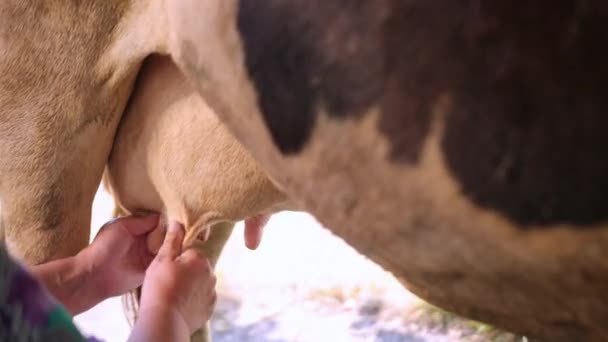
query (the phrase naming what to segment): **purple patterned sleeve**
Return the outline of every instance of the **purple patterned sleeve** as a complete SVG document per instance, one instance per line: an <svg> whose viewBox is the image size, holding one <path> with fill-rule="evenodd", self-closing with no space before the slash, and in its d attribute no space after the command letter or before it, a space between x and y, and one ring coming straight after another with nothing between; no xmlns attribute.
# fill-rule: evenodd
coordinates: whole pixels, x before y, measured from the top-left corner
<svg viewBox="0 0 608 342"><path fill-rule="evenodd" d="M63 341L67 342L76 341L90 341L100 342L100 340L93 337L85 338L78 330L74 324L70 315L30 273L9 255L3 242L0 241L0 341Z"/></svg>

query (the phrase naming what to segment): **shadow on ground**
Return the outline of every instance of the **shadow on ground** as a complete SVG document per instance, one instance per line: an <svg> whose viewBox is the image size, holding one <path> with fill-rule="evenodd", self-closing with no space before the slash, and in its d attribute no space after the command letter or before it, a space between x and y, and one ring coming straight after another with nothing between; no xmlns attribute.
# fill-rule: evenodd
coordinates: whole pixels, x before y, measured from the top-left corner
<svg viewBox="0 0 608 342"><path fill-rule="evenodd" d="M384 304L377 300L371 300L366 302L353 312L342 312L349 324L335 329L340 331L324 331L317 334L310 334L309 330L318 328L319 322L313 319L309 320L289 321L278 315L267 317L248 323L241 323L239 317L242 303L233 298L219 296L214 315L211 322L213 342L238 342L242 341L255 342L289 342L300 341L305 342L364 341L387 342L415 342L458 341L458 339L451 339L425 331L418 332L403 331L402 327L386 328L387 323L380 319ZM295 330L289 329L295 325L300 328ZM333 312L331 317L335 317L337 312ZM307 317L303 315L299 317Z"/></svg>
<svg viewBox="0 0 608 342"><path fill-rule="evenodd" d="M219 297L214 314L211 321L212 336L212 340L218 342L238 342L242 341L261 342L287 342L287 340L279 338L273 338L269 337L277 328L278 323L273 320L265 320L243 325L235 324L237 320L238 312L241 306L240 301L225 297Z"/></svg>

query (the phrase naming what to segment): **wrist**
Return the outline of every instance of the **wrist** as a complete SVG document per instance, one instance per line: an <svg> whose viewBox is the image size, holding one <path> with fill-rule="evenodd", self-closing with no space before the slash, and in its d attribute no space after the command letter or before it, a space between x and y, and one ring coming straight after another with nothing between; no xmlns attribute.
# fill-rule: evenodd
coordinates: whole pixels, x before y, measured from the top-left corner
<svg viewBox="0 0 608 342"><path fill-rule="evenodd" d="M138 313L138 317L140 317L145 313L147 314L155 312L161 313L170 317L174 318L179 321L186 322L183 316L177 306L168 302L159 300L154 300L152 301L144 295L141 296L140 301Z"/></svg>
<svg viewBox="0 0 608 342"><path fill-rule="evenodd" d="M93 306L98 302L94 294L91 282L91 273L87 266L78 256L74 256L53 261L43 264L30 267L30 270L36 279L37 278L56 299L63 304L68 311L73 314L77 314L86 310Z"/></svg>
<svg viewBox="0 0 608 342"><path fill-rule="evenodd" d="M109 297L106 294L107 292L103 285L103 282L99 281L100 273L97 265L90 261L93 259L83 250L82 252L73 257L73 274L72 283L78 282L73 292L73 296L78 303L80 303L75 306L78 307L76 314L87 310Z"/></svg>
<svg viewBox="0 0 608 342"><path fill-rule="evenodd" d="M149 342L154 341L189 341L191 333L190 329L186 321L180 311L175 306L161 304L144 305L139 309L138 317L128 342L143 341Z"/></svg>

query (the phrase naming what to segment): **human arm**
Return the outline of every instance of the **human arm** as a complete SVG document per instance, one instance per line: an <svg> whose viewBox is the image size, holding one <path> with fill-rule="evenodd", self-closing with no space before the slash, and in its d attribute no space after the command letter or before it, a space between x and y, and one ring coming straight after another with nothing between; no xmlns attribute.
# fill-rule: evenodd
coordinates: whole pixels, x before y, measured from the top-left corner
<svg viewBox="0 0 608 342"><path fill-rule="evenodd" d="M145 236L158 225L158 215L151 215L144 217L126 217L113 220L102 227L91 245L75 256L57 260L43 264L30 267L30 271L69 312L74 315L84 312L109 297L119 295L142 284L146 268L154 256L148 252L145 242Z"/></svg>
<svg viewBox="0 0 608 342"><path fill-rule="evenodd" d="M93 282L91 275L84 264L80 259L75 256L53 261L43 264L30 267L30 271L36 279L42 283L46 288L71 314L75 315L85 311L94 306L104 299L102 292Z"/></svg>

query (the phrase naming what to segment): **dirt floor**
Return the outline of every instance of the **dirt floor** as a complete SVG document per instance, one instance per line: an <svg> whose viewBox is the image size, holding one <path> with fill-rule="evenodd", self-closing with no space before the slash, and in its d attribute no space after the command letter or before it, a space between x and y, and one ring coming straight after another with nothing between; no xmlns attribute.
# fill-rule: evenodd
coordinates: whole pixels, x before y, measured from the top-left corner
<svg viewBox="0 0 608 342"><path fill-rule="evenodd" d="M475 341L526 341L526 339L499 331L478 323L464 320L427 305L405 289L389 274L324 229L309 215L298 213L282 213L272 218L259 251L250 251L244 247L242 223L237 226L216 268L218 279L218 303L211 323L214 341L221 342L237 341L266 342L299 342L376 341L380 342ZM113 342L126 340L129 329L122 313L119 298L112 298L76 318L76 322L84 332ZM94 207L93 227L97 228L108 219L113 205L106 193L98 193Z"/></svg>

